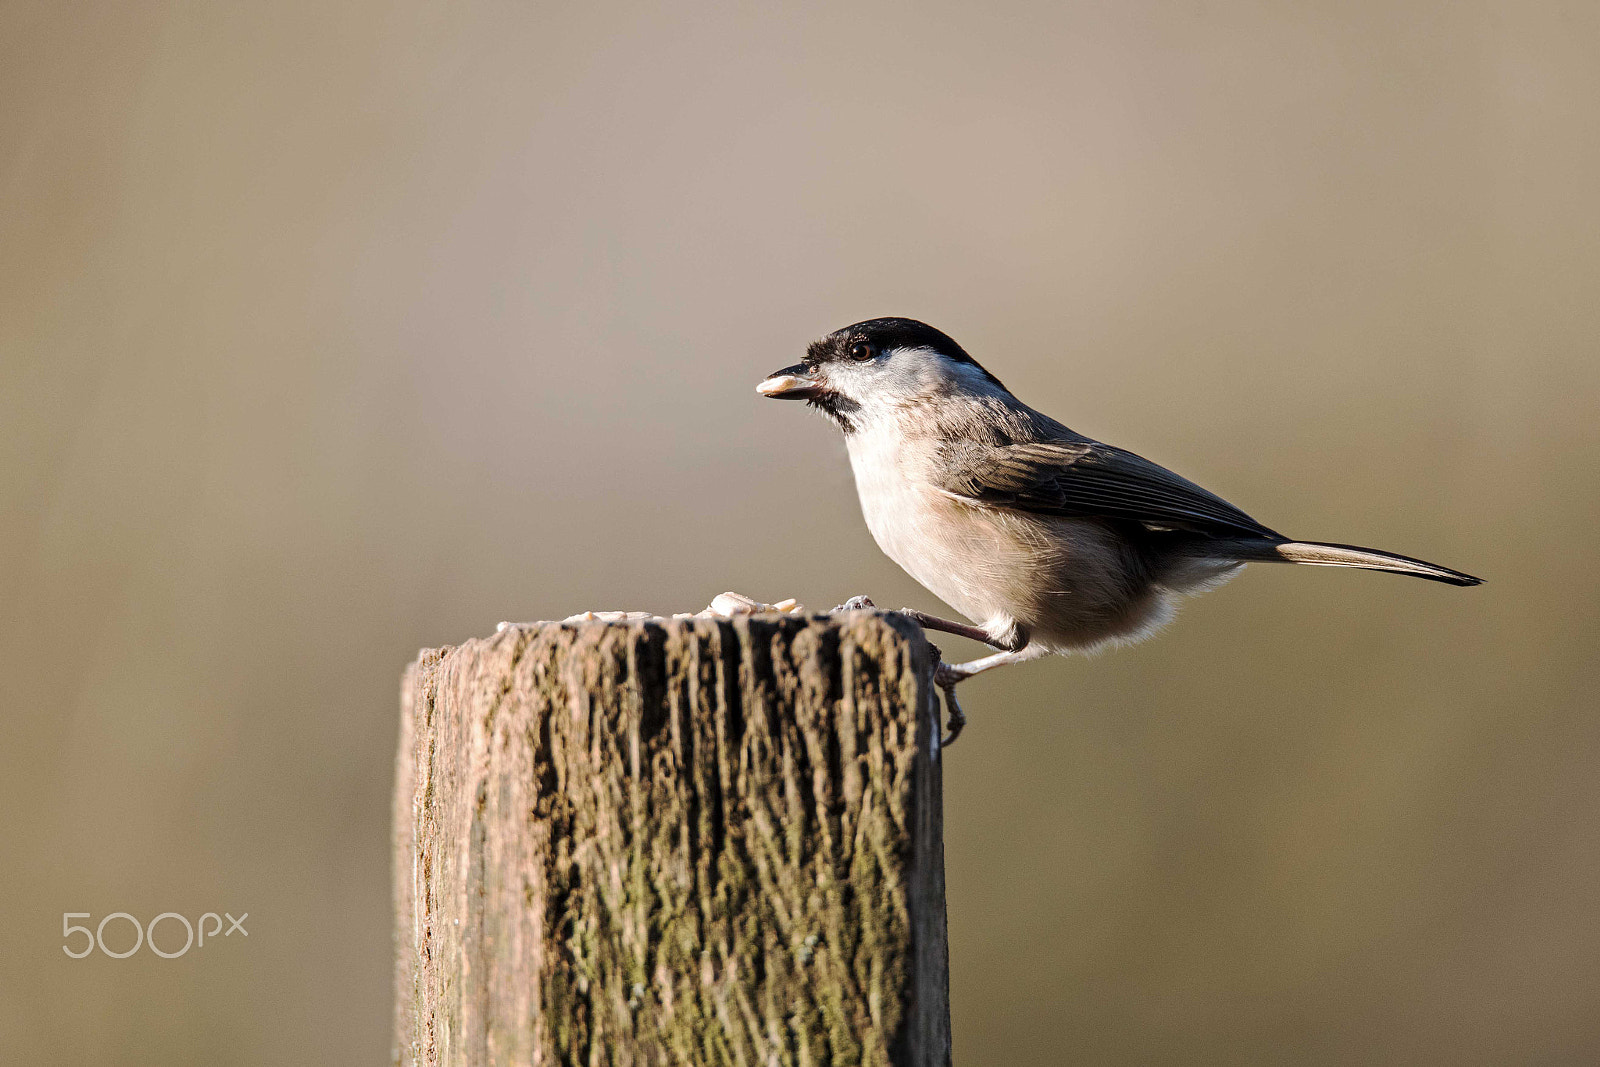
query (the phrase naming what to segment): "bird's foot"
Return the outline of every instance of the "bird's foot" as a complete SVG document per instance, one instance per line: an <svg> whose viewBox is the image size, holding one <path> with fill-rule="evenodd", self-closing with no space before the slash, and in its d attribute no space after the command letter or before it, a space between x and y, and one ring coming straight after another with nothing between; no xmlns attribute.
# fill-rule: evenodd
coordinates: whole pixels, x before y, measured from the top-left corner
<svg viewBox="0 0 1600 1067"><path fill-rule="evenodd" d="M871 599L864 595L859 595L850 598L842 604L837 606L830 610L829 614L855 610L872 609L876 607Z"/></svg>
<svg viewBox="0 0 1600 1067"><path fill-rule="evenodd" d="M941 738L940 748L951 746L959 737L968 721L955 696L955 686L970 675L959 666L943 663L941 650L930 642L928 646L935 659L934 683L943 692L948 732Z"/></svg>

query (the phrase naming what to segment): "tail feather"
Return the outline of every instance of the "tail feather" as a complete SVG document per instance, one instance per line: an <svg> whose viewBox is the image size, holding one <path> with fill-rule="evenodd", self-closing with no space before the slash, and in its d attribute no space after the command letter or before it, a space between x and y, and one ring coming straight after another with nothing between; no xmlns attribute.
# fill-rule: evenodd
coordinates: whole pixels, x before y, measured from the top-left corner
<svg viewBox="0 0 1600 1067"><path fill-rule="evenodd" d="M1369 548L1331 543L1288 541L1282 542L1261 541L1232 542L1239 548L1237 558L1250 561L1272 561L1311 565L1357 568L1409 575L1459 586L1474 586L1483 583L1480 578L1421 560Z"/></svg>

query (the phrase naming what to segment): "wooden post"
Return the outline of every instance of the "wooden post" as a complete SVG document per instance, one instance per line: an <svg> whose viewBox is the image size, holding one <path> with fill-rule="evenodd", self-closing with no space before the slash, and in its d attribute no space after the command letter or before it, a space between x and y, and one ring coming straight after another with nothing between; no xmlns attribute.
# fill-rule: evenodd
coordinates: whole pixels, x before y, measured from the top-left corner
<svg viewBox="0 0 1600 1067"><path fill-rule="evenodd" d="M894 613L859 611L819 618L775 615L540 624L422 654L405 676L395 802L397 1063L410 1065L906 1065L942 1067L950 1062L939 736L931 654L918 626Z"/></svg>

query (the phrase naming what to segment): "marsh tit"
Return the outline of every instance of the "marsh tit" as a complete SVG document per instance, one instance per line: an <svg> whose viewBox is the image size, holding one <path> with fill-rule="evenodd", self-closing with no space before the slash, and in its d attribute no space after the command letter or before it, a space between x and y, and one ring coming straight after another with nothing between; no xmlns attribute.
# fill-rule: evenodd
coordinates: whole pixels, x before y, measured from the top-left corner
<svg viewBox="0 0 1600 1067"><path fill-rule="evenodd" d="M804 361L771 374L756 387L763 396L806 401L844 431L865 522L880 548L923 586L977 624L972 626L911 611L924 627L978 639L1002 651L967 663L940 665L935 679L946 695L952 741L965 721L954 698L955 684L982 671L1051 654L1088 651L1147 638L1171 618L1178 599L1219 585L1249 562L1277 562L1386 571L1462 586L1478 585L1480 579L1442 566L1373 549L1288 539L1207 490L1133 453L1092 440L1027 406L946 334L915 319L879 318L850 325L810 344ZM867 598L855 598L843 607L872 606Z"/></svg>

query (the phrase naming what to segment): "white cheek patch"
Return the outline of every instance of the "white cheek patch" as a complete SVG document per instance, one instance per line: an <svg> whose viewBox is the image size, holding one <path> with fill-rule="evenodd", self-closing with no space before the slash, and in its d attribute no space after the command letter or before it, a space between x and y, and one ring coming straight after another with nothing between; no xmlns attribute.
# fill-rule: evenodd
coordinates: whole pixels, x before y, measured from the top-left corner
<svg viewBox="0 0 1600 1067"><path fill-rule="evenodd" d="M838 390L855 400L868 412L885 412L923 398L943 379L948 380L947 361L928 348L902 349L893 350L869 362L836 365L834 375Z"/></svg>
<svg viewBox="0 0 1600 1067"><path fill-rule="evenodd" d="M893 411L948 391L987 396L1002 393L980 368L968 363L953 361L928 347L894 349L870 363L835 364L830 373L837 389L857 402L869 413Z"/></svg>

